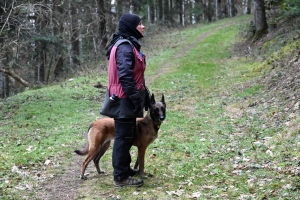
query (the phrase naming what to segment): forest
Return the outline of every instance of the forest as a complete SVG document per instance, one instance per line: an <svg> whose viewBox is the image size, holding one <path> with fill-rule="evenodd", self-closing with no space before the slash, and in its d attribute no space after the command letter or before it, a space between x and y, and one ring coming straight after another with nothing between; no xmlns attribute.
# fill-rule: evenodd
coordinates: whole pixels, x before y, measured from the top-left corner
<svg viewBox="0 0 300 200"><path fill-rule="evenodd" d="M70 0L35 0L31 1L9 0L0 0L0 7L0 97L5 98L20 92L29 87L38 87L59 81L96 67L105 68L105 50L110 39L117 30L117 21L122 13L131 12L140 15L147 28L147 35L156 34L173 29L183 29L192 25L201 23L205 24L214 22L221 19L234 17L243 14L253 14L253 23L249 24L250 37L255 40L267 32L268 28L276 26L276 20L280 20L280 18L294 16L299 14L299 2L295 0L181 0L144 0L108 1L98 0L94 1Z"/></svg>

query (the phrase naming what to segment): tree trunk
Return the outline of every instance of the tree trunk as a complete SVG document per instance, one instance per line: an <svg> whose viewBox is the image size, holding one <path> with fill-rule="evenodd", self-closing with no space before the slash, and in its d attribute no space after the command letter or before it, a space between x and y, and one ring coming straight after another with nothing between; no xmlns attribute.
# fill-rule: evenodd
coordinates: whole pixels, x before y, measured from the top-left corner
<svg viewBox="0 0 300 200"><path fill-rule="evenodd" d="M80 65L79 56L80 56L80 52L79 33L80 35L78 18L75 16L78 14L78 10L74 2L70 2L70 11L71 31L71 38L70 45L71 43L70 60L70 64L71 68L75 67L79 65Z"/></svg>
<svg viewBox="0 0 300 200"><path fill-rule="evenodd" d="M172 26L176 23L174 19L176 18L173 16L177 14L174 12L174 5L173 7L174 0L170 0L170 2L169 11L171 24Z"/></svg>
<svg viewBox="0 0 300 200"><path fill-rule="evenodd" d="M46 48L47 42L43 39L43 35L45 37L44 29L46 28L47 20L47 18L43 18L44 10L41 6L36 8L38 9L33 12L35 13L29 13L34 15L37 16L36 25L37 25L39 34L41 34L42 37L40 39L34 40L36 41L35 46L36 44L36 53L37 57L36 58L35 77L35 82L40 83L44 83L45 81L45 74L46 54Z"/></svg>
<svg viewBox="0 0 300 200"><path fill-rule="evenodd" d="M216 18L217 20L221 19L221 0L216 0L216 6L215 4L216 14Z"/></svg>
<svg viewBox="0 0 300 200"><path fill-rule="evenodd" d="M210 0L204 0L204 5L203 3L205 16L209 23L210 22L212 21L213 14L213 11L212 6Z"/></svg>
<svg viewBox="0 0 300 200"><path fill-rule="evenodd" d="M60 76L61 76L63 72L64 60L62 55L65 55L64 49L62 44L64 43L63 39L60 37L57 36L62 35L63 35L64 31L64 23L66 15L65 16L62 7L57 6L59 5L54 4L53 7L53 13L52 17L53 25L53 30L52 28L53 35L57 37L57 46L55 46L55 53L56 51L54 58L55 62L54 63L53 69L52 71L54 75L54 79L56 79Z"/></svg>
<svg viewBox="0 0 300 200"><path fill-rule="evenodd" d="M102 0L97 0L98 9L97 14L98 12L99 22L99 28L98 32L99 36L98 37L100 41L99 43L99 47L105 47L106 41L107 43L107 38L105 37L106 33L106 23L105 12L104 1Z"/></svg>
<svg viewBox="0 0 300 200"><path fill-rule="evenodd" d="M154 2L155 1L151 0L146 1L148 2L148 21L152 24L154 23L155 17L154 6Z"/></svg>
<svg viewBox="0 0 300 200"><path fill-rule="evenodd" d="M237 14L236 13L235 7L234 0L228 0L228 11L229 17L233 17Z"/></svg>
<svg viewBox="0 0 300 200"><path fill-rule="evenodd" d="M194 16L194 20L196 24L197 23L200 22L202 11L203 13L203 7L202 0L195 0Z"/></svg>
<svg viewBox="0 0 300 200"><path fill-rule="evenodd" d="M176 0L176 9L178 13L178 16L180 25L184 26L182 25L184 25L183 18L183 7L182 2L183 4L182 0Z"/></svg>
<svg viewBox="0 0 300 200"><path fill-rule="evenodd" d="M187 15L188 15L189 24L192 24L193 22L193 15L192 8L193 6L191 1L187 1L186 4L186 10L188 11Z"/></svg>
<svg viewBox="0 0 300 200"><path fill-rule="evenodd" d="M245 8L244 13L247 14L251 14L251 0L245 0L244 4L245 6Z"/></svg>
<svg viewBox="0 0 300 200"><path fill-rule="evenodd" d="M206 4L206 0L202 0L203 11L202 16L202 18L203 22L206 18L206 6L207 8Z"/></svg>
<svg viewBox="0 0 300 200"><path fill-rule="evenodd" d="M169 10L169 5L168 0L163 0L163 18L164 24L169 25L170 25L170 21Z"/></svg>
<svg viewBox="0 0 300 200"><path fill-rule="evenodd" d="M40 83L44 83L45 79L45 69L46 53L45 51L46 45L44 41L37 41L36 43L37 49L36 47L37 60L37 64L35 70L35 82Z"/></svg>
<svg viewBox="0 0 300 200"><path fill-rule="evenodd" d="M158 12L157 17L158 21L162 21L163 19L163 4L162 0L157 0L157 5L158 3L157 8L157 14Z"/></svg>
<svg viewBox="0 0 300 200"><path fill-rule="evenodd" d="M0 72L2 72L3 73L1 83L2 81L2 85L1 90L2 88L1 98L5 98L9 97L9 79L8 74L5 68L0 68ZM3 67L8 67L8 55L7 57L6 53L7 55L6 48L4 48L4 52L2 52L0 53L4 56L2 58L1 56L0 63L2 59L2 64L4 64L0 67L5 66Z"/></svg>
<svg viewBox="0 0 300 200"><path fill-rule="evenodd" d="M266 19L265 11L264 0L254 0L255 6L254 18L255 28L254 41L255 41L260 38L262 38L260 37L266 33L267 33L268 25Z"/></svg>

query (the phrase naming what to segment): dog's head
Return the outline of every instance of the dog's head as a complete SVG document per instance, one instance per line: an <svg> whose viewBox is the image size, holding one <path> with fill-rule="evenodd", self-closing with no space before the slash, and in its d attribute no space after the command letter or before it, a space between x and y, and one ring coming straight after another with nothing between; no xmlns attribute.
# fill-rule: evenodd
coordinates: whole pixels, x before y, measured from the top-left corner
<svg viewBox="0 0 300 200"><path fill-rule="evenodd" d="M152 120L156 121L157 122L162 122L166 117L166 104L164 98L164 94L162 94L161 101L156 103L155 98L153 93L151 96L150 105L151 103L150 109L150 113Z"/></svg>

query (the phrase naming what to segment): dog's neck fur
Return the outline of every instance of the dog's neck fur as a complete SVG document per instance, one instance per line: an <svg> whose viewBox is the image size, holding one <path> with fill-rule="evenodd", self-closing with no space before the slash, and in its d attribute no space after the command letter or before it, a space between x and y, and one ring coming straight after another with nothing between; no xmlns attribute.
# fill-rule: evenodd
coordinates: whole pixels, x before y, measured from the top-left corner
<svg viewBox="0 0 300 200"><path fill-rule="evenodd" d="M162 122L160 121L155 120L155 118L151 116L151 112L150 109L147 113L146 117L145 115L143 122L147 124L152 123L153 126L156 132L158 132L159 129Z"/></svg>

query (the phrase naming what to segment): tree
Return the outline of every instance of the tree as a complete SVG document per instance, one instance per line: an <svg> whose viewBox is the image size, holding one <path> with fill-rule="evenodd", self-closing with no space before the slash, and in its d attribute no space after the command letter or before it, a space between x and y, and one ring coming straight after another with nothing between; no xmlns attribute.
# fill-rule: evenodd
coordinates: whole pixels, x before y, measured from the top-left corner
<svg viewBox="0 0 300 200"><path fill-rule="evenodd" d="M215 0L216 4L215 2L216 6L215 4L216 15L216 19L218 20L221 19L221 0Z"/></svg>
<svg viewBox="0 0 300 200"><path fill-rule="evenodd" d="M244 3L245 7L244 12L244 14L251 14L251 0L245 0Z"/></svg>
<svg viewBox="0 0 300 200"><path fill-rule="evenodd" d="M24 26L21 25L22 18L19 16L23 16L20 10L25 7L21 5L16 5L16 1L11 1L3 3L1 0L0 5L0 37L0 71L2 79L1 80L1 90L0 97L4 98L8 97L12 91L13 86L12 81L16 80L17 82L23 84L26 88L29 84L19 76L13 69L17 70L21 67L17 64L19 59L18 53L20 44L18 41L20 33ZM9 77L13 78L11 81Z"/></svg>
<svg viewBox="0 0 300 200"><path fill-rule="evenodd" d="M157 17L158 21L162 22L163 20L163 0L157 0L157 14L158 12Z"/></svg>
<svg viewBox="0 0 300 200"><path fill-rule="evenodd" d="M234 17L236 15L237 11L235 7L235 3L234 0L228 0L228 11L229 17Z"/></svg>
<svg viewBox="0 0 300 200"><path fill-rule="evenodd" d="M212 20L213 15L213 11L212 4L210 0L203 0L203 7L204 9L203 18L208 20L208 22L211 22Z"/></svg>
<svg viewBox="0 0 300 200"><path fill-rule="evenodd" d="M99 40L99 45L100 47L104 47L107 41L106 34L106 20L105 13L106 13L105 9L105 5L103 0L97 0L97 10L99 21L98 33L98 37L100 41Z"/></svg>
<svg viewBox="0 0 300 200"><path fill-rule="evenodd" d="M46 84L47 82L48 84L51 79L55 80L57 79L63 74L64 70L64 58L66 54L66 49L63 41L64 31L64 23L60 23L66 20L67 16L64 12L63 6L59 6L63 3L59 1L55 1L53 5L52 6L52 16L51 23L52 21L51 27L52 31L54 52L55 52L53 56L53 68L52 70L48 72L47 77Z"/></svg>
<svg viewBox="0 0 300 200"><path fill-rule="evenodd" d="M254 0L255 5L254 8L254 22L255 28L254 41L255 41L260 38L260 37L266 33L267 33L268 25L266 20L265 9L264 0Z"/></svg>
<svg viewBox="0 0 300 200"><path fill-rule="evenodd" d="M71 68L75 67L79 65L80 65L80 59L79 61L80 53L80 45L79 41L80 31L79 26L80 28L78 17L77 19L78 11L77 4L73 1L71 0L70 3L70 26L71 24L70 31L70 43L71 47L70 56L70 64Z"/></svg>
<svg viewBox="0 0 300 200"><path fill-rule="evenodd" d="M154 23L155 17L154 4L154 0L147 0L148 6L148 12L147 10L148 14L148 21L152 24Z"/></svg>
<svg viewBox="0 0 300 200"><path fill-rule="evenodd" d="M179 22L179 24L183 26L184 25L184 21L183 16L184 16L183 11L183 0L175 0L175 6L177 11Z"/></svg>

